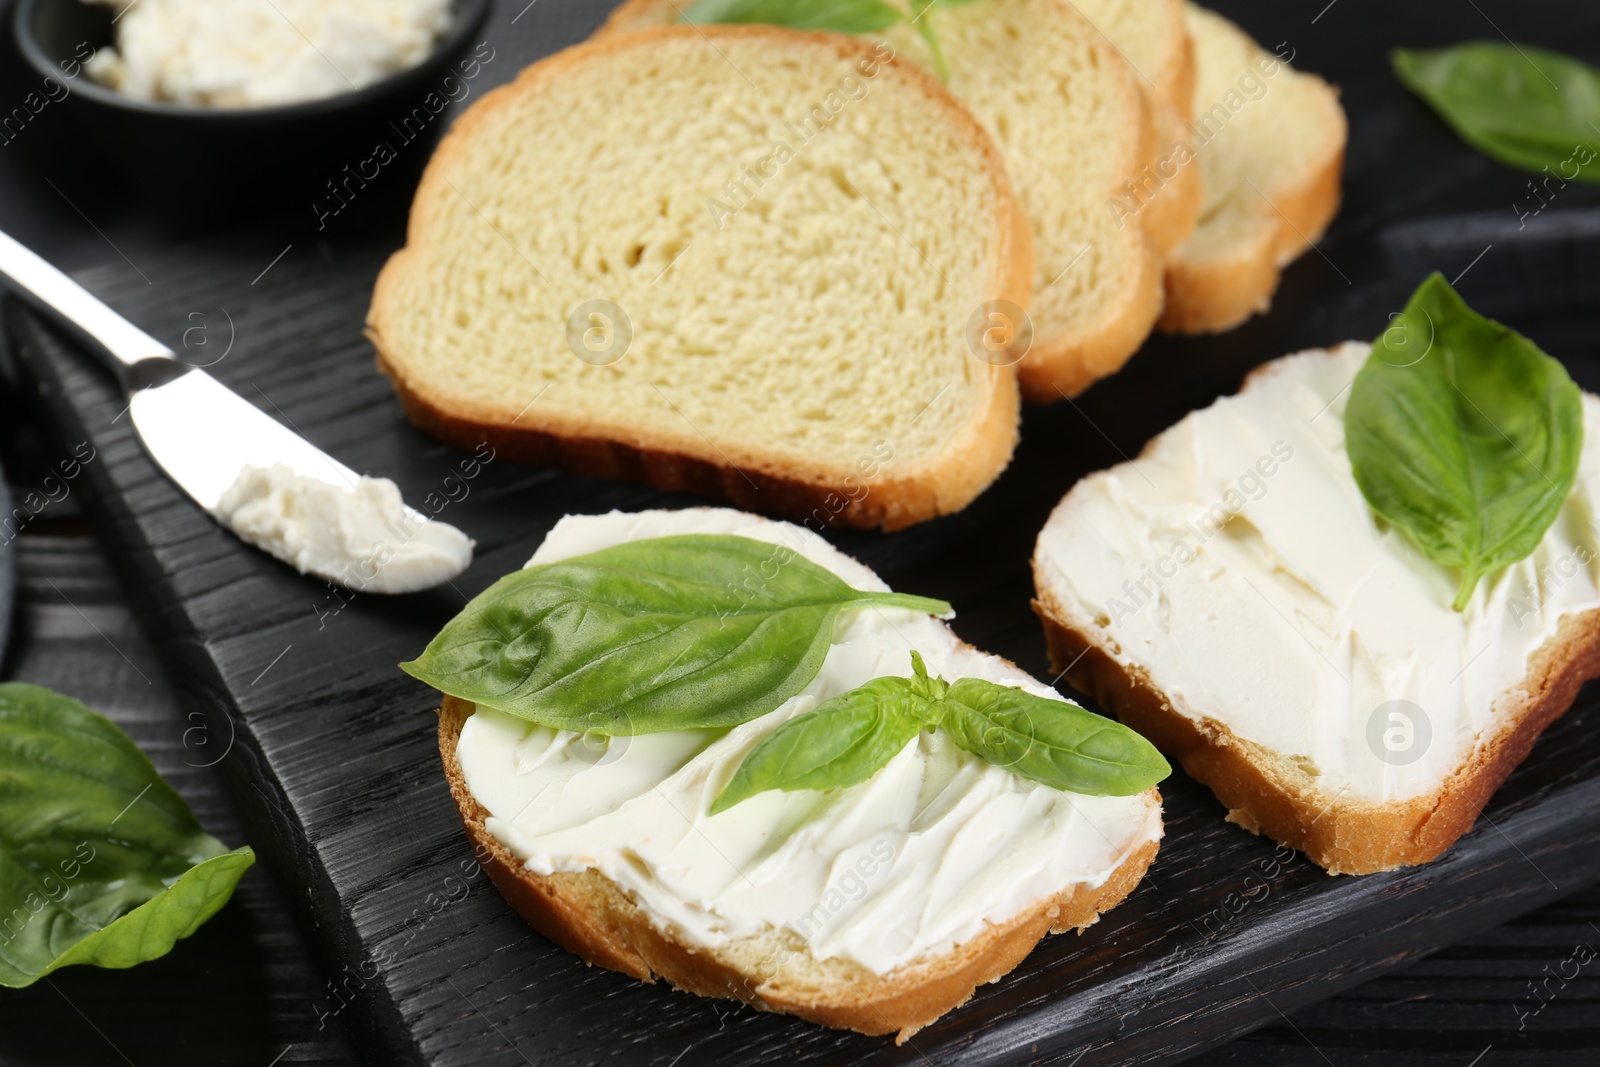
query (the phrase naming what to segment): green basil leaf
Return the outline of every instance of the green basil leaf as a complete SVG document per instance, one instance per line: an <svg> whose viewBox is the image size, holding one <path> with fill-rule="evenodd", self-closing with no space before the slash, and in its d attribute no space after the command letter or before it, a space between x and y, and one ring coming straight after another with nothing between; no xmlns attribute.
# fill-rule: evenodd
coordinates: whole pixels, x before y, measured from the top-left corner
<svg viewBox="0 0 1600 1067"><path fill-rule="evenodd" d="M931 55L935 71L941 81L948 82L950 73L948 63L930 11L941 0L912 0L913 12L913 25L926 44Z"/></svg>
<svg viewBox="0 0 1600 1067"><path fill-rule="evenodd" d="M1531 554L1556 518L1575 481L1584 433L1581 393L1561 365L1519 334L1472 311L1440 275L1433 274L1419 287L1403 312L1379 340L1352 385L1344 416L1346 443L1355 480L1374 512L1406 533L1432 561L1462 572L1454 607L1463 610L1480 578Z"/></svg>
<svg viewBox="0 0 1600 1067"><path fill-rule="evenodd" d="M1391 54L1391 64L1401 82L1430 105L1468 143L1502 162L1538 173L1547 168L1558 179L1600 183L1600 153L1593 147L1600 137L1600 72L1572 57L1526 45L1494 42L1476 42L1430 51L1395 50Z"/></svg>
<svg viewBox="0 0 1600 1067"><path fill-rule="evenodd" d="M0 684L0 986L23 987L71 963L123 969L167 954L178 940L189 936L226 903L255 856L248 846L232 852L203 832L183 799L162 780L150 762L114 724L71 699L30 684Z"/></svg>
<svg viewBox="0 0 1600 1067"><path fill-rule="evenodd" d="M941 724L958 746L1021 777L1062 790L1089 795L1134 795L1142 792L1171 774L1171 768L1154 746L1130 728L1070 703L1039 697L1022 690L979 679L966 678L953 683L940 709L943 713Z"/></svg>
<svg viewBox="0 0 1600 1067"><path fill-rule="evenodd" d="M867 780L905 747L930 721L927 702L919 695L915 680L892 676L876 678L855 689L820 704L814 711L790 719L764 738L747 756L709 809L714 815L752 796L770 790L821 790L849 786Z"/></svg>
<svg viewBox="0 0 1600 1067"><path fill-rule="evenodd" d="M883 0L697 0L680 15L680 21L693 24L732 23L763 23L805 30L822 30L846 33L870 33L884 29L906 17L904 13Z"/></svg>
<svg viewBox="0 0 1600 1067"><path fill-rule="evenodd" d="M950 686L941 678L929 676L922 655L913 649L910 654L913 667L913 676L908 680L914 694L929 704L934 704L943 699Z"/></svg>
<svg viewBox="0 0 1600 1067"><path fill-rule="evenodd" d="M908 18L904 11L882 0L696 0L680 17L681 22L696 24L729 23L761 23L807 30L822 30L855 34L876 33ZM927 17L932 8L965 6L975 0L912 0L910 21L927 44L936 74L943 81L949 80L949 66L932 18Z"/></svg>
<svg viewBox="0 0 1600 1067"><path fill-rule="evenodd" d="M504 577L474 599L404 671L446 693L551 727L616 736L679 729L733 726L767 713L804 689L818 673L831 641L835 619L842 609L899 607L943 615L952 610L945 602L901 594L854 590L832 572L781 546L734 535L686 535L635 541L557 563L529 568Z"/></svg>

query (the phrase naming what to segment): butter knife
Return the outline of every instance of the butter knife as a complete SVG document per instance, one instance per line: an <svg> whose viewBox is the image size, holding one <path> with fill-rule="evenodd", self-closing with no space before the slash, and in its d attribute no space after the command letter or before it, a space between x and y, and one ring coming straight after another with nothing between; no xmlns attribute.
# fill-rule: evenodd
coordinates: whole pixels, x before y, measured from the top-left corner
<svg viewBox="0 0 1600 1067"><path fill-rule="evenodd" d="M342 507L373 506L372 487L346 466L223 385L205 371L181 362L172 350L125 319L38 255L0 230L0 279L66 328L115 371L129 399L128 414L146 450L169 478L211 516L242 538L301 569L360 592L410 593L452 580L470 563L472 542L459 531L402 504L385 514L358 514L350 529L297 531L302 538L322 538L318 559L291 551L264 534L272 519L232 527L219 507L246 467L268 472L281 465L300 477L350 495L348 502L316 487L322 518L343 516Z"/></svg>

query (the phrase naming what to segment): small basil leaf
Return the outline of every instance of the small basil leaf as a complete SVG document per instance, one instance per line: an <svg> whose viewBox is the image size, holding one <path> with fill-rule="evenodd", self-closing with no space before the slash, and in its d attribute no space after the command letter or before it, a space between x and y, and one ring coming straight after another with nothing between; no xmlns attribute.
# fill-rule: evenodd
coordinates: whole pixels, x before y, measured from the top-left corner
<svg viewBox="0 0 1600 1067"><path fill-rule="evenodd" d="M869 607L900 607L943 615L951 610L945 602L901 594L854 590L832 572L782 546L732 535L685 535L628 542L606 550L509 574L470 602L404 670L445 693L555 728L614 735L736 725L770 712L808 685L822 667L839 610Z"/></svg>
<svg viewBox="0 0 1600 1067"><path fill-rule="evenodd" d="M1049 699L980 679L965 678L953 683L941 707L942 726L958 746L1023 778L1066 791L1090 795L1134 795L1142 792L1171 774L1171 767L1151 743L1129 728L1070 703Z"/></svg>
<svg viewBox="0 0 1600 1067"><path fill-rule="evenodd" d="M9 682L0 686L0 986L23 987L71 963L123 969L164 955L224 906L254 856L248 846L232 852L203 832L183 799L160 778L152 764L115 725L76 701L36 686Z"/></svg>
<svg viewBox="0 0 1600 1067"><path fill-rule="evenodd" d="M824 30L845 33L869 33L879 31L905 18L904 13L883 0L697 0L680 15L680 21L693 24L734 23L763 23L805 30Z"/></svg>
<svg viewBox="0 0 1600 1067"><path fill-rule="evenodd" d="M912 0L913 12L913 25L928 47L936 73L941 81L948 82L950 73L948 63L930 11L941 0Z"/></svg>
<svg viewBox="0 0 1600 1067"><path fill-rule="evenodd" d="M881 677L823 703L811 712L792 718L769 734L748 754L710 808L712 815L767 790L820 790L850 786L866 780L889 762L928 722L927 706L910 678Z"/></svg>
<svg viewBox="0 0 1600 1067"><path fill-rule="evenodd" d="M950 686L941 678L929 676L924 660L918 651L912 650L910 654L913 667L913 676L909 681L915 693L925 701L931 704L943 699Z"/></svg>
<svg viewBox="0 0 1600 1067"><path fill-rule="evenodd" d="M1400 81L1432 107L1468 143L1502 162L1538 173L1548 167L1554 177L1600 183L1600 155L1592 146L1600 137L1593 124L1600 123L1600 72L1571 57L1526 45L1494 42L1475 42L1436 50L1418 51L1399 49L1391 53L1391 63Z"/></svg>
<svg viewBox="0 0 1600 1067"><path fill-rule="evenodd" d="M1344 416L1346 444L1355 480L1374 512L1406 533L1432 561L1462 572L1454 607L1462 611L1481 577L1531 554L1556 518L1575 481L1584 433L1581 393L1561 365L1519 334L1472 311L1442 277L1435 273L1419 287L1404 311L1378 341L1352 385Z"/></svg>

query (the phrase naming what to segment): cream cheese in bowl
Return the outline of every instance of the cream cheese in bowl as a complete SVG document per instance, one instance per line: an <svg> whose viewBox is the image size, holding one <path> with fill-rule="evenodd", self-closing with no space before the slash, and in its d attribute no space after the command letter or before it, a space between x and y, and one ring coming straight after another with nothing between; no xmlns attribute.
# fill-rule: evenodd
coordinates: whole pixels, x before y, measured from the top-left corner
<svg viewBox="0 0 1600 1067"><path fill-rule="evenodd" d="M226 108L270 107L298 103L354 91L423 62L451 26L451 0L85 0L115 9L116 48L100 50L86 66L92 78L132 98Z"/></svg>

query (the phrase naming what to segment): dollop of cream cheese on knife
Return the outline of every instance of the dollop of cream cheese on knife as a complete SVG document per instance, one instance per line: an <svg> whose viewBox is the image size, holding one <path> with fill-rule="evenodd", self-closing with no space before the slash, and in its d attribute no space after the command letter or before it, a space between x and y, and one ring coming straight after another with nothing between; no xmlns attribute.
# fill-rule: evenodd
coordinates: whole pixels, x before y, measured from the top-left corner
<svg viewBox="0 0 1600 1067"><path fill-rule="evenodd" d="M1374 516L1354 480L1344 442L1344 404L1371 346L1352 342L1331 351L1290 355L1260 368L1239 393L1191 414L1155 439L1140 458L1086 478L1075 487L1040 535L1035 559L1043 588L1069 590L1077 611L1089 611L1121 662L1143 672L1181 715L1220 722L1245 740L1299 761L1329 798L1380 804L1431 793L1493 732L1505 698L1521 684L1531 655L1554 635L1563 617L1600 608L1600 560L1594 522L1600 491L1600 398L1584 394L1585 437L1575 489L1533 555L1482 581L1464 613L1451 609L1459 575L1427 559L1406 536Z"/></svg>
<svg viewBox="0 0 1600 1067"><path fill-rule="evenodd" d="M777 725L875 677L911 674L910 650L920 650L930 671L947 678L982 677L1058 700L1059 695L1007 662L963 646L944 622L903 608L844 612L820 673L807 689L770 714L730 730L680 731L608 739L551 730L491 709L478 709L465 724L456 750L467 787L490 814L486 829L538 874L594 868L626 889L656 923L692 945L716 949L736 937L791 931L820 959L847 958L880 975L925 955L941 953L1073 886L1098 887L1134 851L1161 836L1160 805L1150 795L1093 798L1032 783L957 749L940 732L923 732L866 783L833 791L766 792L712 817L707 807L749 751ZM553 529L529 565L556 561L637 539L687 533L733 534L786 546L862 589L887 589L877 576L806 529L723 508L567 517Z"/></svg>
<svg viewBox="0 0 1600 1067"><path fill-rule="evenodd" d="M285 464L267 468L246 465L221 498L213 514L241 538L307 574L314 574L359 592L398 594L426 590L462 573L471 562L474 542L454 526L425 518L407 509L393 480L362 476L354 486L341 486L297 474Z"/></svg>

